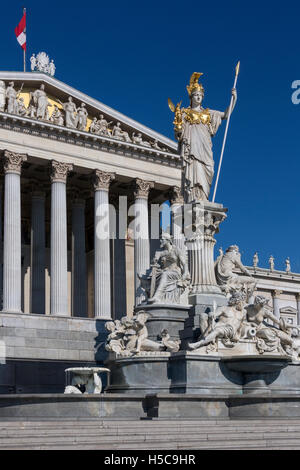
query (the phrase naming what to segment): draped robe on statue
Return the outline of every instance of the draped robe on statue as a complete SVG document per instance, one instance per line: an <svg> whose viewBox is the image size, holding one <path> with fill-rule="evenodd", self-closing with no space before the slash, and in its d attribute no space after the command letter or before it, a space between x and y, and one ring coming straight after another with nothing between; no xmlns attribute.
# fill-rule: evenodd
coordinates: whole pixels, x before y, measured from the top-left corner
<svg viewBox="0 0 300 470"><path fill-rule="evenodd" d="M185 113L183 113L183 125L181 139L181 153L184 163L184 171L185 187L188 194L188 202L197 199L208 199L214 173L214 164L212 148L212 142L211 137L215 135L222 121L223 112L213 110L209 110L210 118L210 123L206 124L202 123L191 123L185 119Z"/></svg>

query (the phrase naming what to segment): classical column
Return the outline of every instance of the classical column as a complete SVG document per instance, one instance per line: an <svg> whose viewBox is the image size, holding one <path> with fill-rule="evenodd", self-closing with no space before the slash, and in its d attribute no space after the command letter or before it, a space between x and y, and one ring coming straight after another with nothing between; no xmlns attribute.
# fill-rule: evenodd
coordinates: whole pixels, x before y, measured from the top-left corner
<svg viewBox="0 0 300 470"><path fill-rule="evenodd" d="M0 185L0 310L2 310L3 306L3 226L2 217L3 197L3 182L1 179ZM3 175L1 170L1 172L1 178L2 178Z"/></svg>
<svg viewBox="0 0 300 470"><path fill-rule="evenodd" d="M111 244L112 248L112 255L111 257L113 265L113 270L112 303L113 319L120 319L126 314L127 310L126 285L127 284L126 261L126 249L125 245L126 239L126 233L127 223L124 227L121 221L120 225L120 211L124 211L123 217L127 220L127 198L123 196L126 200L126 212L124 206L119 203L119 195L110 195L110 203L115 207L116 221L114 228L111 223L110 230L114 237Z"/></svg>
<svg viewBox="0 0 300 470"><path fill-rule="evenodd" d="M51 181L51 256L50 279L50 310L52 315L68 315L68 290L67 267L67 217L66 194L66 182L68 173L73 169L73 164L52 161L50 177Z"/></svg>
<svg viewBox="0 0 300 470"><path fill-rule="evenodd" d="M33 190L31 198L32 203L31 208L31 271L30 269L31 277L31 305L30 312L38 314L45 314L45 192Z"/></svg>
<svg viewBox="0 0 300 470"><path fill-rule="evenodd" d="M3 311L8 312L21 312L21 206L20 183L21 167L23 162L27 160L27 155L21 154L8 151L4 151L5 194L4 197L4 221L3 272Z"/></svg>
<svg viewBox="0 0 300 470"><path fill-rule="evenodd" d="M226 210L221 204L217 204L206 202L189 205L185 211L185 233L187 240L187 248L189 252L191 283L191 302L198 303L197 295L221 294L221 290L216 281L214 266L214 246L216 242L214 236L219 230L219 225L226 217Z"/></svg>
<svg viewBox="0 0 300 470"><path fill-rule="evenodd" d="M300 325L300 293L298 293L296 294L297 308L297 325Z"/></svg>
<svg viewBox="0 0 300 470"><path fill-rule="evenodd" d="M273 305L273 312L275 316L276 316L279 320L280 316L279 300L281 293L282 295L282 290L274 290L272 291Z"/></svg>
<svg viewBox="0 0 300 470"><path fill-rule="evenodd" d="M86 272L86 260L85 237L85 200L75 197L72 201L72 315L75 316L83 317L87 316L87 292L86 287L87 283Z"/></svg>
<svg viewBox="0 0 300 470"><path fill-rule="evenodd" d="M115 177L114 173L109 173L99 170L95 170L94 175L94 188L95 192L94 209L94 314L96 318L111 319L111 285L110 246L109 213L109 187L111 182Z"/></svg>
<svg viewBox="0 0 300 470"><path fill-rule="evenodd" d="M153 182L136 179L134 193L135 197L134 212L135 219L134 222L134 253L135 275L135 305L139 305L145 298L139 277L145 274L150 265L150 252L149 231L148 208L148 197L150 189L154 186Z"/></svg>
<svg viewBox="0 0 300 470"><path fill-rule="evenodd" d="M180 187L174 186L170 192L169 196L171 204L171 231L173 239L174 244L180 249L184 252L186 252L185 239L183 232L183 206L184 202Z"/></svg>

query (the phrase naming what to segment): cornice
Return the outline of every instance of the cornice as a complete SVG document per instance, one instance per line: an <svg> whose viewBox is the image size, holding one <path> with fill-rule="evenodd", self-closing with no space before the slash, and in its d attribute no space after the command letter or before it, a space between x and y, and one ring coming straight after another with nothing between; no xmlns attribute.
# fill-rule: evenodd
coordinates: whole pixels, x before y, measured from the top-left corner
<svg viewBox="0 0 300 470"><path fill-rule="evenodd" d="M171 166L177 168L181 168L181 160L178 154L160 150L128 142L121 141L113 138L100 135L91 134L91 133L53 124L53 123L10 114L4 112L0 112L0 128L32 135L40 137L86 147L109 152L113 151L118 154L123 154L130 157L144 159L153 162Z"/></svg>

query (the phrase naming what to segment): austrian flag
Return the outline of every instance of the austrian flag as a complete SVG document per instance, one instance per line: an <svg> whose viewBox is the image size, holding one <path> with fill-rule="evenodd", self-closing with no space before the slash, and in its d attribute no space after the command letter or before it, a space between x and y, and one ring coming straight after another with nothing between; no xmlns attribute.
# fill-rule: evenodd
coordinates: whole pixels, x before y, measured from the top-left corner
<svg viewBox="0 0 300 470"><path fill-rule="evenodd" d="M26 11L24 11L23 17L18 25L15 29L15 33L17 38L17 40L24 51L26 51Z"/></svg>

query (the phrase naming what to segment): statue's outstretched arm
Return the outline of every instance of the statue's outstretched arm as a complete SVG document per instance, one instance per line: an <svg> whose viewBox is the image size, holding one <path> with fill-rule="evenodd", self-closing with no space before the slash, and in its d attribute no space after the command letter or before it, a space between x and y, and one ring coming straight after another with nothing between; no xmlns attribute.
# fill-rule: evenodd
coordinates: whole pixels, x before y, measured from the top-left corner
<svg viewBox="0 0 300 470"><path fill-rule="evenodd" d="M235 264L236 268L238 268L245 274L251 277L252 277L251 273L248 271L241 261L237 260L235 260Z"/></svg>
<svg viewBox="0 0 300 470"><path fill-rule="evenodd" d="M231 112L231 114L234 109L237 101L237 93L236 88L232 88L232 92L231 92L233 99L232 107ZM225 110L223 117L222 118L222 119L226 119L228 118L230 106Z"/></svg>

